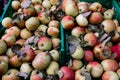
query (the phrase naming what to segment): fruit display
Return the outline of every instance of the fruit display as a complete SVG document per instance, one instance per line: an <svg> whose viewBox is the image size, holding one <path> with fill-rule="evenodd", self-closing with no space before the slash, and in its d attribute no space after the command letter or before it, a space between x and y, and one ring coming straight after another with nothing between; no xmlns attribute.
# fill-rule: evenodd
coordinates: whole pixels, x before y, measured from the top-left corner
<svg viewBox="0 0 120 80"><path fill-rule="evenodd" d="M0 80L119 80L120 78L120 24L119 20L115 19L115 8L109 9L105 8L101 3L97 2L90 3L88 2L82 2L79 0L9 0L9 8L12 12L9 11L10 15L5 15L1 23L3 27L4 25L5 30L0 40Z"/></svg>

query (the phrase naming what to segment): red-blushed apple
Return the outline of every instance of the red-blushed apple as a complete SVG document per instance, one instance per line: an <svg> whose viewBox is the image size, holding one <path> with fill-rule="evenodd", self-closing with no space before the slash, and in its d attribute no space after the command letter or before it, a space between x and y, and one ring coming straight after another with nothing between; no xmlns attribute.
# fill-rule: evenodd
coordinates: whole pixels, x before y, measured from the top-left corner
<svg viewBox="0 0 120 80"><path fill-rule="evenodd" d="M94 55L92 51L90 50L84 50L84 60L88 62L95 60L94 59Z"/></svg>
<svg viewBox="0 0 120 80"><path fill-rule="evenodd" d="M20 77L19 77L16 75L19 71L16 69L10 69L2 76L2 80L21 80Z"/></svg>
<svg viewBox="0 0 120 80"><path fill-rule="evenodd" d="M46 72L48 75L56 75L56 73L57 75L56 70L59 70L59 64L55 61L51 61L49 66L47 67Z"/></svg>
<svg viewBox="0 0 120 80"><path fill-rule="evenodd" d="M42 0L31 0L31 2L33 5L38 4L42 4Z"/></svg>
<svg viewBox="0 0 120 80"><path fill-rule="evenodd" d="M44 8L50 8L51 6L50 0L43 0L42 5Z"/></svg>
<svg viewBox="0 0 120 80"><path fill-rule="evenodd" d="M67 15L63 17L61 22L64 29L69 30L73 29L75 24L74 25L74 21L73 17Z"/></svg>
<svg viewBox="0 0 120 80"><path fill-rule="evenodd" d="M94 56L97 58L95 59L103 60L111 57L112 52L111 51L110 47L106 45L104 46L100 43L96 45L93 50Z"/></svg>
<svg viewBox="0 0 120 80"><path fill-rule="evenodd" d="M49 27L47 30L47 34L52 37L58 37L60 32L58 28L54 27Z"/></svg>
<svg viewBox="0 0 120 80"><path fill-rule="evenodd" d="M50 0L51 5L56 6L59 4L59 0Z"/></svg>
<svg viewBox="0 0 120 80"><path fill-rule="evenodd" d="M89 22L92 24L98 24L102 22L103 21L103 17L101 13L99 12L94 12L90 15L89 20Z"/></svg>
<svg viewBox="0 0 120 80"><path fill-rule="evenodd" d="M59 21L55 20L51 20L48 25L48 27L54 27L59 28L60 26L60 25Z"/></svg>
<svg viewBox="0 0 120 80"><path fill-rule="evenodd" d="M12 1L11 6L13 10L17 11L20 7L21 6L20 1Z"/></svg>
<svg viewBox="0 0 120 80"><path fill-rule="evenodd" d="M53 49L59 47L61 42L60 39L61 38L54 38L53 36L52 41L52 47Z"/></svg>
<svg viewBox="0 0 120 80"><path fill-rule="evenodd" d="M45 79L42 72L41 72L37 70L32 70L30 77L30 80L45 80Z"/></svg>
<svg viewBox="0 0 120 80"><path fill-rule="evenodd" d="M74 59L82 59L84 56L84 50L83 49L79 44L76 48L76 49L72 55L71 53L71 57Z"/></svg>
<svg viewBox="0 0 120 80"><path fill-rule="evenodd" d="M118 73L119 79L120 77L120 69L119 67L116 71L117 75Z"/></svg>
<svg viewBox="0 0 120 80"><path fill-rule="evenodd" d="M20 31L22 31L16 26L14 26L12 27L8 29L7 29L6 33L8 34L15 35L15 37L18 37L20 35Z"/></svg>
<svg viewBox="0 0 120 80"><path fill-rule="evenodd" d="M96 2L92 3L89 7L89 10L95 12L103 12L103 7L100 3Z"/></svg>
<svg viewBox="0 0 120 80"><path fill-rule="evenodd" d="M43 6L39 4L35 4L34 7L35 10L38 16L38 13L42 12L44 10Z"/></svg>
<svg viewBox="0 0 120 80"><path fill-rule="evenodd" d="M114 11L111 9L106 10L103 14L104 14L104 19L108 19L112 20L114 15Z"/></svg>
<svg viewBox="0 0 120 80"><path fill-rule="evenodd" d="M32 32L29 31L25 28L21 30L20 36L21 38L26 40L27 39L31 37L32 36Z"/></svg>
<svg viewBox="0 0 120 80"><path fill-rule="evenodd" d="M16 37L13 35L8 34L4 34L1 39L1 40L5 41L8 47L10 47L14 45L16 40Z"/></svg>
<svg viewBox="0 0 120 80"><path fill-rule="evenodd" d="M85 33L84 40L89 43L87 44L90 46L95 46L98 42L98 40L96 36L93 32L90 32L86 34Z"/></svg>
<svg viewBox="0 0 120 80"><path fill-rule="evenodd" d="M76 20L77 24L82 27L86 27L88 25L88 21L86 17L85 18L82 14L78 14L80 15L77 15Z"/></svg>
<svg viewBox="0 0 120 80"><path fill-rule="evenodd" d="M85 30L79 26L75 27L74 27L71 32L71 35L77 37L81 37L79 36L85 33Z"/></svg>
<svg viewBox="0 0 120 80"><path fill-rule="evenodd" d="M68 64L68 68L69 66L71 69L76 71L76 70L80 69L83 65L82 61L81 60L77 60L73 59L72 61L72 65Z"/></svg>
<svg viewBox="0 0 120 80"><path fill-rule="evenodd" d="M50 16L48 15L44 12L40 12L38 15L38 18L42 24L48 24L50 21Z"/></svg>
<svg viewBox="0 0 120 80"><path fill-rule="evenodd" d="M5 54L7 50L7 45L5 41L1 40L0 41L0 55Z"/></svg>
<svg viewBox="0 0 120 80"><path fill-rule="evenodd" d="M8 17L6 17L2 20L2 24L5 28L9 28L13 26L12 22L12 18Z"/></svg>
<svg viewBox="0 0 120 80"><path fill-rule="evenodd" d="M78 15L79 10L76 4L74 3L70 3L72 4L67 4L65 7L65 12L66 14L74 17Z"/></svg>
<svg viewBox="0 0 120 80"><path fill-rule="evenodd" d="M0 60L0 76L1 76L7 72L8 68L8 62L4 61L5 60Z"/></svg>
<svg viewBox="0 0 120 80"><path fill-rule="evenodd" d="M75 77L74 71L70 68L66 66L62 66L58 72L59 78L59 80L74 80L74 75Z"/></svg>
<svg viewBox="0 0 120 80"><path fill-rule="evenodd" d="M106 59L102 61L101 64L103 67L104 71L116 71L117 70L119 66L116 60L112 59Z"/></svg>
<svg viewBox="0 0 120 80"><path fill-rule="evenodd" d="M19 39L17 40L16 40L15 44L20 44L21 46L24 45L24 44L26 40L24 39Z"/></svg>
<svg viewBox="0 0 120 80"><path fill-rule="evenodd" d="M30 17L30 18L26 20L25 24L26 28L30 31L34 31L38 28L40 23L38 18L36 17Z"/></svg>
<svg viewBox="0 0 120 80"><path fill-rule="evenodd" d="M111 31L115 31L116 27L115 23L111 20L105 20L101 23L103 27L105 32L108 33L113 32Z"/></svg>
<svg viewBox="0 0 120 80"><path fill-rule="evenodd" d="M53 60L54 61L58 62L59 60L59 56L60 54L58 50L54 49L52 50L49 51L49 52Z"/></svg>
<svg viewBox="0 0 120 80"><path fill-rule="evenodd" d="M77 3L77 4L79 11L79 13L83 13L88 12L89 8L89 6L87 2L81 2Z"/></svg>
<svg viewBox="0 0 120 80"><path fill-rule="evenodd" d="M46 69L49 65L51 61L51 57L49 53L47 52L41 52L37 54L32 62L32 66L36 69L41 71L42 70Z"/></svg>
<svg viewBox="0 0 120 80"><path fill-rule="evenodd" d="M103 68L101 64L96 61L92 61L88 63L86 67L87 70L90 71L90 72L92 76L92 77L97 78L98 78L102 75L103 71ZM97 73L96 74L96 72L97 72Z"/></svg>
<svg viewBox="0 0 120 80"><path fill-rule="evenodd" d="M11 48L8 48L6 52L6 54L9 58L15 55L15 52L14 54Z"/></svg>
<svg viewBox="0 0 120 80"><path fill-rule="evenodd" d="M119 76L117 75L118 74L113 71L105 71L102 76L102 80L119 80Z"/></svg>
<svg viewBox="0 0 120 80"><path fill-rule="evenodd" d="M10 57L9 62L10 65L15 68L20 67L22 65L22 61L19 59L17 55L13 55L15 56Z"/></svg>
<svg viewBox="0 0 120 80"><path fill-rule="evenodd" d="M52 40L48 37L42 36L44 37L40 37L37 44L39 49L44 51L45 50L50 50L52 47Z"/></svg>

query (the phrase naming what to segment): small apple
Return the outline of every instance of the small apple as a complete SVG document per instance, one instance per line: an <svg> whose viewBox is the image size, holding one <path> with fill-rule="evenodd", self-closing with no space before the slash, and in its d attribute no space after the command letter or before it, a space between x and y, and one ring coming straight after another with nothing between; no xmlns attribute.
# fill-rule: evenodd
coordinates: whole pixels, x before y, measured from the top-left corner
<svg viewBox="0 0 120 80"><path fill-rule="evenodd" d="M4 61L8 63L9 61L9 57L5 55L1 55L3 56L0 56L0 61Z"/></svg>
<svg viewBox="0 0 120 80"><path fill-rule="evenodd" d="M35 4L34 7L37 14L37 16L40 12L44 11L44 10L43 6L39 4Z"/></svg>
<svg viewBox="0 0 120 80"><path fill-rule="evenodd" d="M7 72L8 68L8 62L4 61L5 60L0 60L0 76L1 76Z"/></svg>
<svg viewBox="0 0 120 80"><path fill-rule="evenodd" d="M59 61L59 57L60 53L59 54L58 50L52 49L54 50L50 50L49 52L53 60L54 61L58 62Z"/></svg>
<svg viewBox="0 0 120 80"><path fill-rule="evenodd" d="M104 14L104 19L108 19L112 20L114 15L114 11L111 9L106 10L103 14Z"/></svg>
<svg viewBox="0 0 120 80"><path fill-rule="evenodd" d="M64 29L69 30L73 29L74 27L74 22L73 17L67 15L63 17L62 20L62 25Z"/></svg>
<svg viewBox="0 0 120 80"><path fill-rule="evenodd" d="M59 21L55 20L51 20L48 25L48 27L55 27L59 29L60 25Z"/></svg>
<svg viewBox="0 0 120 80"><path fill-rule="evenodd" d="M86 17L85 18L82 14L78 14L80 15L77 15L76 20L77 24L82 27L86 27L88 25L88 21Z"/></svg>
<svg viewBox="0 0 120 80"><path fill-rule="evenodd" d="M92 51L90 50L84 50L84 60L88 62L95 60L94 59L94 55Z"/></svg>
<svg viewBox="0 0 120 80"><path fill-rule="evenodd" d="M2 20L2 24L5 28L9 28L13 26L12 22L12 18L8 17L6 17Z"/></svg>
<svg viewBox="0 0 120 80"><path fill-rule="evenodd" d="M19 71L16 69L10 69L2 76L2 80L21 80L19 79L21 78L16 75Z"/></svg>
<svg viewBox="0 0 120 80"><path fill-rule="evenodd" d="M6 41L0 40L0 55L5 54L5 53L7 50L7 44L4 42Z"/></svg>
<svg viewBox="0 0 120 80"><path fill-rule="evenodd" d="M51 5L56 6L59 4L59 0L50 0Z"/></svg>
<svg viewBox="0 0 120 80"><path fill-rule="evenodd" d="M43 36L44 37L40 37L37 44L39 49L42 50L50 50L52 47L52 40L50 38Z"/></svg>
<svg viewBox="0 0 120 80"><path fill-rule="evenodd" d="M21 5L20 6L20 1L12 1L11 5L13 10L17 11L20 7Z"/></svg>
<svg viewBox="0 0 120 80"><path fill-rule="evenodd" d="M44 8L50 8L51 6L50 0L43 0L42 5Z"/></svg>
<svg viewBox="0 0 120 80"><path fill-rule="evenodd" d="M81 2L77 3L77 4L79 11L79 13L83 13L88 12L89 8L89 6L87 2Z"/></svg>
<svg viewBox="0 0 120 80"><path fill-rule="evenodd" d="M59 47L61 42L60 39L61 38L54 38L53 36L52 41L52 45L53 49Z"/></svg>
<svg viewBox="0 0 120 80"><path fill-rule="evenodd" d="M31 0L31 3L34 5L38 4L42 4L42 0Z"/></svg>
<svg viewBox="0 0 120 80"><path fill-rule="evenodd" d="M58 37L59 35L59 29L55 27L49 27L47 30L47 34L52 37Z"/></svg>

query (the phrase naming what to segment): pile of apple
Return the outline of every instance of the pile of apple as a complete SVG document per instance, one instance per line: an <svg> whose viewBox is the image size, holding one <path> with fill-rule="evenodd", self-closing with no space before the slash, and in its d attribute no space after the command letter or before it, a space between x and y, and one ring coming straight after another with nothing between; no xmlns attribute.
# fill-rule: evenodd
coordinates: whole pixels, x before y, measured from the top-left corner
<svg viewBox="0 0 120 80"><path fill-rule="evenodd" d="M60 24L59 22L60 18L60 14L58 13L60 10L60 1L58 0L13 0L10 5L13 11L12 17L5 17L2 21L2 25L6 28L5 33L1 38L0 41L0 80L53 80L53 79L57 80L60 78L56 75L60 73L59 71L60 67L59 62L60 47L61 42L60 35Z"/></svg>
<svg viewBox="0 0 120 80"><path fill-rule="evenodd" d="M66 34L70 35L67 37L66 37L68 44L69 47L68 48L70 57L71 57L70 61L68 62L68 66L75 72L74 77L75 80L119 80L120 78L120 65L119 67L120 61L120 28L119 21L114 18L115 14L115 10L114 8L110 9L106 9L98 2L91 3L85 2L81 2L78 0L62 0L62 10L64 14L64 16L61 21L62 25L66 32ZM72 79L64 79L67 80L73 80L73 77L71 76ZM72 72L71 75L73 75Z"/></svg>

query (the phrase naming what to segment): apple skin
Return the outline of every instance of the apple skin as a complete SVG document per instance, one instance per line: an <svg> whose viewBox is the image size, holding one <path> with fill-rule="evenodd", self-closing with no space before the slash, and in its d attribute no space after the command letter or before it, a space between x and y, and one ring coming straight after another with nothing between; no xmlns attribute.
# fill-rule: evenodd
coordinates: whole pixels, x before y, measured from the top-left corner
<svg viewBox="0 0 120 80"><path fill-rule="evenodd" d="M119 80L119 76L117 75L118 74L113 71L105 71L102 76L102 80Z"/></svg>
<svg viewBox="0 0 120 80"><path fill-rule="evenodd" d="M13 35L8 34L4 34L1 39L1 40L5 41L8 47L10 47L14 45L16 40L16 37Z"/></svg>
<svg viewBox="0 0 120 80"><path fill-rule="evenodd" d="M9 28L13 26L12 22L12 18L8 17L5 17L2 21L2 25L6 28L8 29Z"/></svg>
<svg viewBox="0 0 120 80"><path fill-rule="evenodd" d="M0 57L0 61L4 61L8 63L9 61L9 57L5 55L1 55Z"/></svg>
<svg viewBox="0 0 120 80"><path fill-rule="evenodd" d="M58 28L54 27L49 27L47 30L47 34L52 37L58 37L59 36L59 32L60 32Z"/></svg>
<svg viewBox="0 0 120 80"><path fill-rule="evenodd" d="M50 0L43 0L42 5L44 8L49 8L47 9L51 8L51 5Z"/></svg>
<svg viewBox="0 0 120 80"><path fill-rule="evenodd" d="M88 12L89 8L88 3L86 2L80 2L77 4L79 11L79 13L83 13Z"/></svg>
<svg viewBox="0 0 120 80"><path fill-rule="evenodd" d="M55 27L59 29L60 25L59 21L55 20L51 20L48 25L48 27Z"/></svg>
<svg viewBox="0 0 120 80"><path fill-rule="evenodd" d="M34 7L37 14L37 15L44 10L43 6L42 6L39 4L35 4Z"/></svg>
<svg viewBox="0 0 120 80"><path fill-rule="evenodd" d="M92 76L92 77L97 78L98 78L102 75L103 71L103 68L101 64L96 61L92 61L88 63L86 67L87 70L90 71L90 72ZM97 73L96 74L96 72L97 72Z"/></svg>
<svg viewBox="0 0 120 80"><path fill-rule="evenodd" d="M0 60L0 76L1 76L7 72L8 68L8 62L4 61L5 60Z"/></svg>
<svg viewBox="0 0 120 80"><path fill-rule="evenodd" d="M19 79L21 78L16 75L19 71L16 69L10 69L2 76L2 80L21 80Z"/></svg>
<svg viewBox="0 0 120 80"><path fill-rule="evenodd" d="M98 40L96 36L93 32L90 32L86 34L85 33L84 40L87 41L89 46L95 46L98 42Z"/></svg>
<svg viewBox="0 0 120 80"><path fill-rule="evenodd" d="M116 71L117 70L119 66L116 60L112 59L106 59L102 61L101 64L103 67L104 71Z"/></svg>
<svg viewBox="0 0 120 80"><path fill-rule="evenodd" d="M73 29L74 27L74 22L73 17L67 15L63 17L61 22L63 26L64 29L69 30Z"/></svg>
<svg viewBox="0 0 120 80"><path fill-rule="evenodd" d="M108 19L112 20L114 15L114 11L111 9L106 10L103 14L104 14L104 19Z"/></svg>
<svg viewBox="0 0 120 80"><path fill-rule="evenodd" d="M120 78L120 68L118 68L116 72Z"/></svg>
<svg viewBox="0 0 120 80"><path fill-rule="evenodd" d="M6 54L9 58L15 55L16 54L12 52L11 48L8 48L6 52Z"/></svg>
<svg viewBox="0 0 120 80"><path fill-rule="evenodd" d="M39 49L44 51L45 50L50 50L52 47L52 40L50 38L43 36L44 37L40 37L37 44Z"/></svg>
<svg viewBox="0 0 120 80"><path fill-rule="evenodd" d="M73 59L82 59L84 56L84 51L81 46L77 46L76 50L75 51L71 56Z"/></svg>
<svg viewBox="0 0 120 80"><path fill-rule="evenodd" d="M80 69L78 70L76 70L75 73L75 80L86 80L86 76L81 74L82 70Z"/></svg>
<svg viewBox="0 0 120 80"><path fill-rule="evenodd" d="M24 44L26 40L24 39L19 39L14 43L16 44L20 44L21 46L24 45Z"/></svg>
<svg viewBox="0 0 120 80"><path fill-rule="evenodd" d="M53 36L52 41L52 47L53 49L59 46L60 46L61 40L60 42L60 38L54 38Z"/></svg>
<svg viewBox="0 0 120 80"><path fill-rule="evenodd" d="M58 62L59 60L59 56L60 52L59 54L58 50L54 49L52 50L49 51L49 52L53 60L54 61Z"/></svg>
<svg viewBox="0 0 120 80"><path fill-rule="evenodd" d="M75 27L74 27L71 32L71 36L72 35L76 37L80 37L80 35L85 33L85 30L79 26Z"/></svg>
<svg viewBox="0 0 120 80"><path fill-rule="evenodd" d="M39 75L39 71L37 70L32 70L30 77L30 80L45 80L44 77L40 77Z"/></svg>
<svg viewBox="0 0 120 80"><path fill-rule="evenodd" d="M12 1L11 5L13 10L17 11L20 7L20 1Z"/></svg>
<svg viewBox="0 0 120 80"><path fill-rule="evenodd" d="M88 62L95 60L94 59L94 55L92 51L90 50L84 50L84 60Z"/></svg>
<svg viewBox="0 0 120 80"><path fill-rule="evenodd" d="M60 0L50 0L51 5L56 6L58 5L59 1Z"/></svg>
<svg viewBox="0 0 120 80"><path fill-rule="evenodd" d="M0 55L5 54L5 53L7 50L7 44L4 42L6 41L0 40Z"/></svg>
<svg viewBox="0 0 120 80"><path fill-rule="evenodd" d="M15 68L20 67L22 65L22 61L19 59L18 59L17 55L13 56L9 59L9 61L10 65Z"/></svg>
<svg viewBox="0 0 120 80"><path fill-rule="evenodd" d="M102 22L103 21L103 17L101 13L99 12L94 12L90 15L89 20L89 22L92 24L98 24Z"/></svg>

